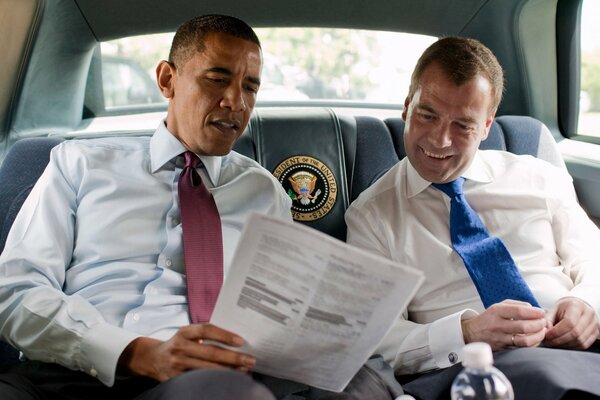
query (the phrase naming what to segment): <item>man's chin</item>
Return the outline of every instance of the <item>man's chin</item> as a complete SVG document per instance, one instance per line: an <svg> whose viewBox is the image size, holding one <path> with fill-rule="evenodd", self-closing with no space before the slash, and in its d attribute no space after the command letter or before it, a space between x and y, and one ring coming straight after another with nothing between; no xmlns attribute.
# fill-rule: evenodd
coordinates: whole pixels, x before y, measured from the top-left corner
<svg viewBox="0 0 600 400"><path fill-rule="evenodd" d="M429 173L424 171L420 171L416 170L422 178L427 181L433 183L445 183L450 182L456 179L452 174L440 174L440 171L435 171L437 172Z"/></svg>
<svg viewBox="0 0 600 400"><path fill-rule="evenodd" d="M226 146L216 146L209 149L208 150L205 155L212 156L224 156L230 153L233 147L233 145L230 145Z"/></svg>

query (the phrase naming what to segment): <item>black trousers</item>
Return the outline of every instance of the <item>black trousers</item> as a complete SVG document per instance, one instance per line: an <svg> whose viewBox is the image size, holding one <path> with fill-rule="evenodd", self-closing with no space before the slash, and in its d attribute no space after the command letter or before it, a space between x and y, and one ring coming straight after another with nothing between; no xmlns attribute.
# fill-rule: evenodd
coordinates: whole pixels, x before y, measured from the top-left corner
<svg viewBox="0 0 600 400"><path fill-rule="evenodd" d="M539 347L540 348L522 348L503 351L494 353L494 365L504 373L510 381L513 387L516 400L547 400L570 399L578 400L591 399L600 399L600 354L594 351L580 351L556 349ZM404 377L400 378L403 383L403 390L418 399L426 400L449 399L452 381L462 368L460 363L451 367L423 374L411 380Z"/></svg>
<svg viewBox="0 0 600 400"><path fill-rule="evenodd" d="M379 358L373 358L360 370L342 393L329 392L298 383L261 375L252 376L231 371L203 370L190 371L168 381L160 383L150 379L130 377L117 377L113 387L107 387L94 378L82 372L72 371L57 364L28 361L9 366L0 371L0 400L7 400L156 400L209 400L229 400L233 399L256 400L362 400L390 400L403 393L400 385L394 380L392 369Z"/></svg>
<svg viewBox="0 0 600 400"><path fill-rule="evenodd" d="M213 370L198 370L187 373L160 384L153 380L142 378L117 378L113 387L108 387L83 372L72 371L57 364L52 364L29 361L12 366L5 372L0 374L0 399L5 400L85 400L105 399L116 400L140 400L175 399L179 400L204 399L234 399L271 400L275 399L268 389L253 380L249 376L231 371Z"/></svg>

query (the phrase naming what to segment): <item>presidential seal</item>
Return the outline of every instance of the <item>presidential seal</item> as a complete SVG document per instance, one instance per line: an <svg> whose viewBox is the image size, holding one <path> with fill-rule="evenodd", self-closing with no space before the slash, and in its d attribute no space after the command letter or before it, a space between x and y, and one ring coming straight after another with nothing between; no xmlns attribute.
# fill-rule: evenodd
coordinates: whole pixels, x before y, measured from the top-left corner
<svg viewBox="0 0 600 400"><path fill-rule="evenodd" d="M320 219L330 212L335 204L337 193L337 182L332 172L324 163L310 156L299 155L291 157L281 162L274 170L273 174L283 186L292 200L292 212L294 220L299 221L312 221Z"/></svg>

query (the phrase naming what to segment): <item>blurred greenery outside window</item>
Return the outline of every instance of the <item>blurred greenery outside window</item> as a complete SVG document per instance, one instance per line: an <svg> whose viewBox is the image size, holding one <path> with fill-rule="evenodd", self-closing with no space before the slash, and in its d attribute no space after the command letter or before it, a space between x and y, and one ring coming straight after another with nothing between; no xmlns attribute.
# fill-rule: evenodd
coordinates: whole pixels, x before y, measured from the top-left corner
<svg viewBox="0 0 600 400"><path fill-rule="evenodd" d="M418 58L424 49L438 38L429 36L392 32L321 28L260 28L255 30L261 41L264 60L258 102L305 102L309 105L312 100L325 101L330 100L369 103L400 108L407 94L410 76ZM101 44L103 93L105 109L111 111L145 105L166 103L155 84L155 70L158 60L167 59L173 33L167 33L119 39Z"/></svg>
<svg viewBox="0 0 600 400"><path fill-rule="evenodd" d="M595 136L600 136L600 26L598 23L598 16L600 16L600 1L596 0L583 0L581 18L581 90L580 95L579 112L578 133L582 135Z"/></svg>

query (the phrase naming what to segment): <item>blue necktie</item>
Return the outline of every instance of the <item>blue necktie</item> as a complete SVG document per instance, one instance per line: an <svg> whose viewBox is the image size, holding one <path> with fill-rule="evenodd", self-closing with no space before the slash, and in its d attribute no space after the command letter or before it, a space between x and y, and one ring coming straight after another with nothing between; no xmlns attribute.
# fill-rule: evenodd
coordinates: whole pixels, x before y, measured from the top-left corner
<svg viewBox="0 0 600 400"><path fill-rule="evenodd" d="M475 211L469 206L462 190L465 179L460 177L454 181L443 184L431 184L436 188L440 190L450 197L451 201L450 220L450 231L452 244L454 249L462 259L478 291L485 308L507 299L519 300L527 302L534 306L540 307L533 294L520 274L510 254L500 239L489 235L483 223Z"/></svg>

